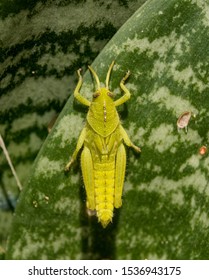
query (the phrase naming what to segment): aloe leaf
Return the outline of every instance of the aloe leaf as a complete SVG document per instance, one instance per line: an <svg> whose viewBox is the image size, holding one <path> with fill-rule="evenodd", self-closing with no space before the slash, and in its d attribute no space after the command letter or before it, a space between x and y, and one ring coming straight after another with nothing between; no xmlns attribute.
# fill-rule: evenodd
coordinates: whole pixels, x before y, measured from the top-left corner
<svg viewBox="0 0 209 280"><path fill-rule="evenodd" d="M122 122L133 142L141 147L142 151L140 158L129 150L127 172L124 187L123 205L115 214L112 225L104 229L97 223L96 219L88 216L85 209L85 195L79 165L66 175L63 170L69 156L74 150L79 133L82 129L86 111L70 98L63 110L53 130L47 139L36 160L29 183L22 193L16 212L11 236L9 242L7 258L35 259L79 259L83 258L94 259L106 258L111 259L207 259L209 255L208 244L209 236L208 159L207 144L209 136L207 126L209 104L208 93L208 60L209 26L207 18L209 6L205 1L172 0L168 1L158 0L148 0L123 26L106 46L92 65L100 77L104 80L107 69L112 60L116 60L115 70L111 77L111 88L120 95L119 82L128 68L132 74L126 85L132 93L131 100L120 109ZM188 124L188 131L177 129L177 119L185 112L192 112L192 116ZM82 94L90 97L94 87L89 73L85 73ZM200 150L204 145L205 149Z"/></svg>

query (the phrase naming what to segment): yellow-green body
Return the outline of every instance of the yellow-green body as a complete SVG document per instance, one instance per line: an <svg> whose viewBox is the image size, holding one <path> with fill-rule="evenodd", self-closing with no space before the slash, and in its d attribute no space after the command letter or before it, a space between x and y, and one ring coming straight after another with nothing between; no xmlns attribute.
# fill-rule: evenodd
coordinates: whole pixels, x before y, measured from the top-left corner
<svg viewBox="0 0 209 280"><path fill-rule="evenodd" d="M79 137L75 152L74 152L70 161L66 166L67 171L76 158L79 150L83 148L81 155L81 166L84 183L87 195L87 208L96 211L99 222L105 227L112 221L114 207L119 208L122 204L122 196L126 163L126 153L124 144L135 149L139 153L141 148L136 147L130 140L120 122L116 107L127 101L130 97L130 93L124 84L130 73L128 71L125 77L121 81L120 86L125 93L122 97L115 101L113 99L113 95L108 88L109 78L114 62L113 62L108 71L106 81L106 87L100 89L100 82L94 70L90 66L89 68L96 80L98 87L97 91L93 95L92 103L80 95L79 90L82 83L82 78L78 69L79 81L75 90L74 95L81 103L89 107L86 124Z"/></svg>

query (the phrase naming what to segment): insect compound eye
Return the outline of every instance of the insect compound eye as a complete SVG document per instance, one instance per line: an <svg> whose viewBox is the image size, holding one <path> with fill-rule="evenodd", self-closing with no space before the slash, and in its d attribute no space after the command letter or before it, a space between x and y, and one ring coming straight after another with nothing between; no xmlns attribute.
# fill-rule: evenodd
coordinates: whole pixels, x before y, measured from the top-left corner
<svg viewBox="0 0 209 280"><path fill-rule="evenodd" d="M107 92L107 95L112 98L113 98L113 93L111 92Z"/></svg>
<svg viewBox="0 0 209 280"><path fill-rule="evenodd" d="M98 98L96 97L100 96L100 94L97 90L97 92L93 93L93 98Z"/></svg>

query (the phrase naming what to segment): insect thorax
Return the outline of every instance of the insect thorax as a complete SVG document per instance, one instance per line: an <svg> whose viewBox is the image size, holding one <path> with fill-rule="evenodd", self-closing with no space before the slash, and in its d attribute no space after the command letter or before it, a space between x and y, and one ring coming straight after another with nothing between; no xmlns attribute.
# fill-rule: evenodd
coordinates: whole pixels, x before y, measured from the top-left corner
<svg viewBox="0 0 209 280"><path fill-rule="evenodd" d="M116 129L120 122L119 117L113 102L110 103L105 100L102 101L104 102L92 102L87 115L87 121L94 131L103 137L106 137L113 133L115 129Z"/></svg>
<svg viewBox="0 0 209 280"><path fill-rule="evenodd" d="M91 151L91 154L94 164L99 162L100 164L104 163L115 162L115 157L118 147L122 141L122 138L120 132L120 125L117 126L113 133L106 137L103 137L96 132L92 128L87 122L86 126L87 130L86 140L84 145Z"/></svg>

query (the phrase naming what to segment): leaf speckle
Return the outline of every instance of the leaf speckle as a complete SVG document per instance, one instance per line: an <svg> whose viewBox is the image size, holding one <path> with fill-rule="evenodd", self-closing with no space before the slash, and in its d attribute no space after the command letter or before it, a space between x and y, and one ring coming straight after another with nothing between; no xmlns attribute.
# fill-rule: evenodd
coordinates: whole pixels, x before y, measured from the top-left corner
<svg viewBox="0 0 209 280"><path fill-rule="evenodd" d="M58 171L59 173L62 168L63 163L61 161L49 160L50 159L44 156L43 156L41 157L40 158L37 167L35 171L35 174L36 176L51 177L57 174Z"/></svg>

